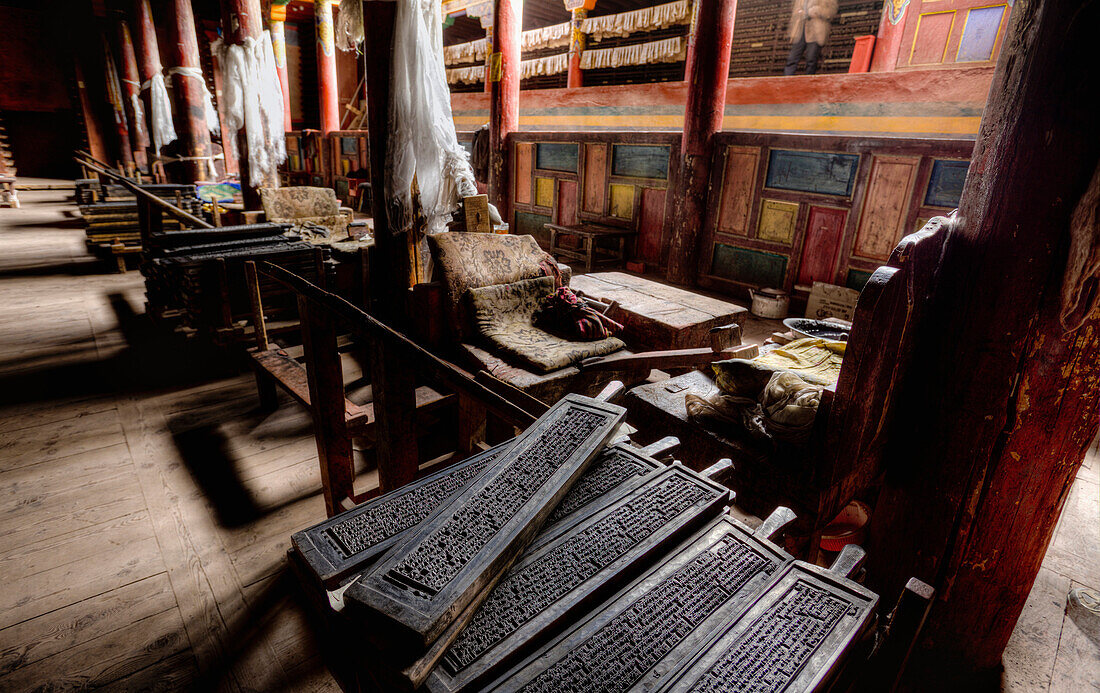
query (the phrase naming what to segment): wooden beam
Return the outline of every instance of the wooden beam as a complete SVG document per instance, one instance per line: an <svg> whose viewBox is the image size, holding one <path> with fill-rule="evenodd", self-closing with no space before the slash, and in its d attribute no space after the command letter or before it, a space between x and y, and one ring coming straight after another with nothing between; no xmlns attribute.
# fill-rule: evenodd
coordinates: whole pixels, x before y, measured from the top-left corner
<svg viewBox="0 0 1100 693"><path fill-rule="evenodd" d="M1094 128L1100 120L1100 101L1095 98L1094 28L1100 21L1100 5L1062 0L1039 0L1015 6L959 207L958 222L946 238L940 267L902 394L904 431L893 435L887 458L887 478L870 530L868 582L882 594L897 593L910 575L935 586L938 597L913 660L913 672L934 680L917 686L925 690L946 676L955 685L968 673L996 668L1029 593L1070 487L1097 428L1100 399L1100 329L1093 282L1075 283L1066 270L1070 247L1096 257L1095 223L1100 187L1100 141ZM1063 293L1086 306L1067 327L1060 322ZM1071 222L1075 214L1092 221L1078 227Z"/></svg>
<svg viewBox="0 0 1100 693"><path fill-rule="evenodd" d="M76 161L87 168L111 179L122 185L139 197L162 209L173 217L191 224L193 228L202 228L209 229L214 228L211 224L182 210L159 197L145 190L125 177L91 163L78 157L73 157Z"/></svg>

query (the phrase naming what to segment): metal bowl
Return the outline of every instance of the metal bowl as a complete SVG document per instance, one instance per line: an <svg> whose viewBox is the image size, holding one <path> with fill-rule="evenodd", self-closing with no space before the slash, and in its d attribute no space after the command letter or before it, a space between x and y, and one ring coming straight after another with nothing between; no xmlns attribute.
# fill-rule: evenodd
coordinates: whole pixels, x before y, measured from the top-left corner
<svg viewBox="0 0 1100 693"><path fill-rule="evenodd" d="M786 318L782 323L799 338L817 338L838 341L847 341L850 334L850 328L840 324L804 318Z"/></svg>

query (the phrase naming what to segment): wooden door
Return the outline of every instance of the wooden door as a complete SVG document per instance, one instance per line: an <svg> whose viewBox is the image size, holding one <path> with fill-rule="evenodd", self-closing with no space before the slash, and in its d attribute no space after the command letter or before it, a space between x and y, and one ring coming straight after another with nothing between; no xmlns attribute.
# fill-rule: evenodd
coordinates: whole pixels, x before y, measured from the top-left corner
<svg viewBox="0 0 1100 693"><path fill-rule="evenodd" d="M847 212L843 209L814 206L810 206L808 221L797 283L810 286L815 281L833 283L835 279L836 262L839 254Z"/></svg>
<svg viewBox="0 0 1100 693"><path fill-rule="evenodd" d="M572 180L559 180L557 214L557 223L563 225L576 225L578 220L577 218L578 186L576 181Z"/></svg>

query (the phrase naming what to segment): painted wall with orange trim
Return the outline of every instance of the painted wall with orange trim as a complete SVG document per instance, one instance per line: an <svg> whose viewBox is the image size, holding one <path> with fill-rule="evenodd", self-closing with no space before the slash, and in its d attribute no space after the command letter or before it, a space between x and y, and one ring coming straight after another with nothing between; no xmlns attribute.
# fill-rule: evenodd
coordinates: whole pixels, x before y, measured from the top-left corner
<svg viewBox="0 0 1100 693"><path fill-rule="evenodd" d="M878 136L975 139L993 74L992 66L895 72L735 79L728 82L723 130ZM520 98L520 129L526 131L677 131L682 129L686 87L684 82L522 91ZM451 106L458 131L471 131L488 121L488 95L481 93L453 93Z"/></svg>

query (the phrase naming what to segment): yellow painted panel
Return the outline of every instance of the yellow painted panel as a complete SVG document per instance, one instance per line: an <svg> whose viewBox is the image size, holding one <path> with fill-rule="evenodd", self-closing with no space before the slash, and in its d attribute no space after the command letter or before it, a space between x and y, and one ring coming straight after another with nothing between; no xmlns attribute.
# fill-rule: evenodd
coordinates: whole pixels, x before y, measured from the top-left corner
<svg viewBox="0 0 1100 693"><path fill-rule="evenodd" d="M765 199L762 201L757 232L757 239L789 244L793 241L794 232L799 210L799 203Z"/></svg>
<svg viewBox="0 0 1100 693"><path fill-rule="evenodd" d="M634 204L635 186L631 185L617 184L610 185L610 215L616 217L626 219L632 219L634 212L633 208Z"/></svg>
<svg viewBox="0 0 1100 693"><path fill-rule="evenodd" d="M553 207L554 193L554 179L551 178L537 177L535 182L536 184L536 198L535 205L542 207Z"/></svg>

